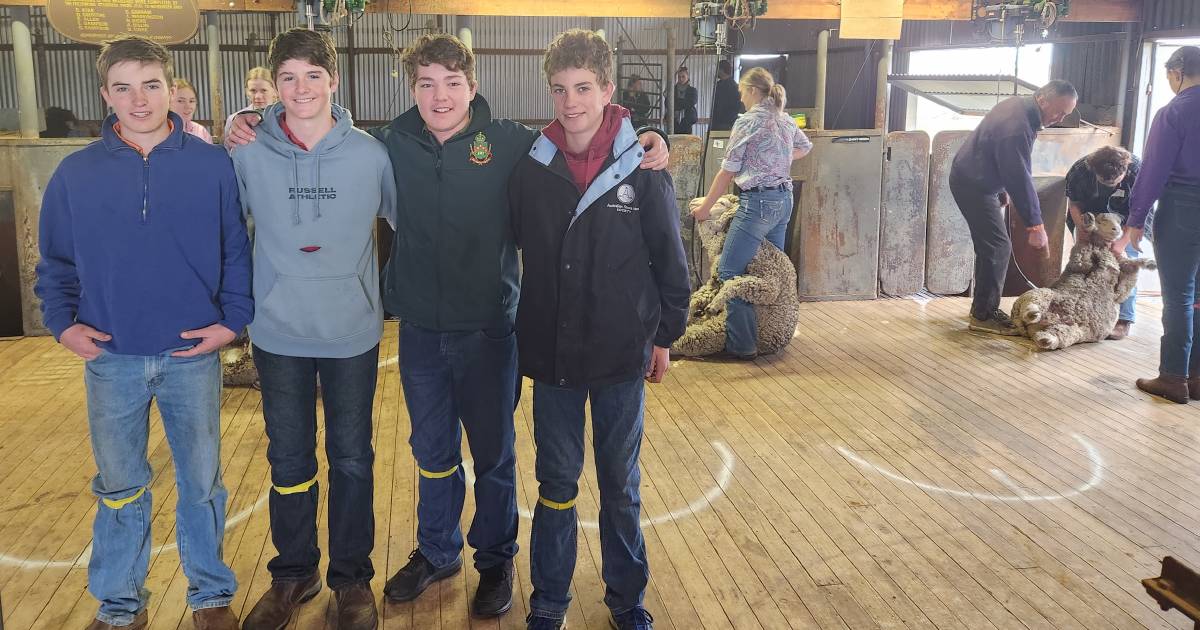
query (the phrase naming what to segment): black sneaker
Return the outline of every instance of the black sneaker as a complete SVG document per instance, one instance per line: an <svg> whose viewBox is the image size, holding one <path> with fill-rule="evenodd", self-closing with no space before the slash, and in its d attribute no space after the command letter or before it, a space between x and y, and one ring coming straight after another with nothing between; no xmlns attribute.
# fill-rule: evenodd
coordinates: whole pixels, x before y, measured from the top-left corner
<svg viewBox="0 0 1200 630"><path fill-rule="evenodd" d="M480 571L480 581L472 603L472 614L477 617L483 618L499 616L509 611L512 606L513 574L513 565L510 560L503 563Z"/></svg>
<svg viewBox="0 0 1200 630"><path fill-rule="evenodd" d="M981 320L972 315L968 317L968 329L976 331L1008 336L1021 336L1020 332L1013 324L1009 316L1002 311L996 309L987 319Z"/></svg>
<svg viewBox="0 0 1200 630"><path fill-rule="evenodd" d="M526 618L527 630L565 630L567 625L564 619L558 619L540 616L536 616L532 613Z"/></svg>
<svg viewBox="0 0 1200 630"><path fill-rule="evenodd" d="M417 548L410 554L408 563L400 569L386 582L384 590L385 597L392 602L399 603L411 601L415 599L434 582L447 578L457 573L462 568L462 560L459 556L449 565L439 568L433 566Z"/></svg>
<svg viewBox="0 0 1200 630"><path fill-rule="evenodd" d="M620 614L613 614L610 620L612 627L618 630L653 630L653 618L650 613L640 606L634 608Z"/></svg>

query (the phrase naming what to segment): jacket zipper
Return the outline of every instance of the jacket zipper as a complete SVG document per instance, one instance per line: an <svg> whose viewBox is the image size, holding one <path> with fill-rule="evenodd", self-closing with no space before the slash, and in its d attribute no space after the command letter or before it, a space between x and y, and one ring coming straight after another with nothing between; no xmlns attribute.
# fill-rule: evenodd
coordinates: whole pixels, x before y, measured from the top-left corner
<svg viewBox="0 0 1200 630"><path fill-rule="evenodd" d="M148 191L149 169L148 155L143 155L143 162L144 166L143 171L143 195L142 218L142 223L147 224L148 206Z"/></svg>

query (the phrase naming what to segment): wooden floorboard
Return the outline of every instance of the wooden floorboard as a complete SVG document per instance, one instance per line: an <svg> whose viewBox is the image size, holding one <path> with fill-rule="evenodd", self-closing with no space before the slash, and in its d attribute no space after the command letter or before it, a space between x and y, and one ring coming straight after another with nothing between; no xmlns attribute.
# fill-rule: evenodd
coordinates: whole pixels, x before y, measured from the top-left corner
<svg viewBox="0 0 1200 630"><path fill-rule="evenodd" d="M1191 628L1181 614L1160 611L1138 582L1157 573L1160 558L1172 554L1200 569L1200 404L1172 405L1137 391L1132 380L1157 371L1160 305L1155 297L1139 299L1139 322L1128 339L1039 353L1028 342L966 331L964 298L913 298L862 302L805 303L794 340L784 352L750 362L676 361L664 384L648 386L641 462L644 532L652 573L645 601L661 629L785 628L969 630ZM0 589L6 630L84 628L97 605L86 591L86 560L95 505L81 363L47 337L0 341ZM222 457L229 498L225 553L241 584L232 608L243 617L270 582L266 564L274 554L266 505L270 482L260 394L250 389L226 389L222 399ZM408 443L409 422L396 364L397 328L386 325L375 404L375 594L415 547L417 472ZM479 580L467 548L463 571L407 605L381 604L382 629L522 629L532 588L529 576L529 510L537 501L531 384L526 380L515 418L520 525L513 611L497 620L471 619L468 605ZM191 629L185 581L174 546L175 489L169 448L155 412L147 456L153 470L154 530L149 578L151 629ZM599 534L594 526L599 504L589 427L578 505L583 520L568 622L575 629L608 628ZM328 589L301 610L296 629L335 629L336 605ZM327 540L327 484L321 483L318 531ZM468 492L461 526L469 528L476 502Z"/></svg>

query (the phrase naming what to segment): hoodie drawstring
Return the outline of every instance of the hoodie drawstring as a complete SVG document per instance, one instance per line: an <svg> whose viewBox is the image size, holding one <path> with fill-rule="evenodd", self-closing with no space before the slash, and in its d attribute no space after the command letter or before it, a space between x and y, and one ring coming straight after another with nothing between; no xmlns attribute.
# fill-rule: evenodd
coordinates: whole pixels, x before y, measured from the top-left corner
<svg viewBox="0 0 1200 630"><path fill-rule="evenodd" d="M293 166L293 199L294 203L293 216L293 225L298 225L301 223L300 214L300 193L298 165L298 159L293 151L291 154Z"/></svg>
<svg viewBox="0 0 1200 630"><path fill-rule="evenodd" d="M321 182L323 181L321 177L321 153L316 153L316 187L319 187ZM317 220L321 218L322 214L321 215L320 203L321 195L318 188L316 196L316 202L314 215L314 219Z"/></svg>

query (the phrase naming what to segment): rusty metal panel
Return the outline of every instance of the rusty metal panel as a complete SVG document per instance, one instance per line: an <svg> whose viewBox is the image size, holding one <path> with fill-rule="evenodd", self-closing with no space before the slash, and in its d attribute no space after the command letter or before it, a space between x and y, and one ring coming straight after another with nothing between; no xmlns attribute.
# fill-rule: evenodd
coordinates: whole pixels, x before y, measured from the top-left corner
<svg viewBox="0 0 1200 630"><path fill-rule="evenodd" d="M1034 182L1039 198L1048 244L1047 250L1035 250L1028 245L1025 222L1021 218L1019 213L1010 207L1007 212L1006 221L1010 235L1014 235L1012 246L1013 251L1002 292L1002 296L1018 296L1030 289L1029 282L1038 287L1045 287L1057 280L1065 263L1064 258L1067 203L1065 192L1065 179L1062 175L1034 176Z"/></svg>
<svg viewBox="0 0 1200 630"><path fill-rule="evenodd" d="M924 131L890 132L887 137L882 182L879 275L880 292L885 295L900 296L919 292L924 288L930 139Z"/></svg>
<svg viewBox="0 0 1200 630"><path fill-rule="evenodd" d="M964 293L969 289L973 275L974 255L967 224L952 197L948 182L949 173L954 156L969 135L969 131L942 131L933 137L929 173L928 220L925 261L925 285L932 294L953 295Z"/></svg>
<svg viewBox="0 0 1200 630"><path fill-rule="evenodd" d="M814 131L810 136L815 148L811 154L794 164L793 176L801 181L798 187L799 202L789 230L791 234L788 252L797 268L799 293L802 300L874 299L878 293L880 197L882 174L883 137L876 130L854 130L850 131Z"/></svg>

